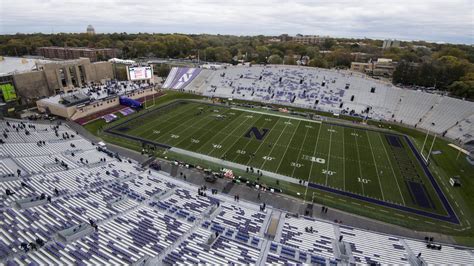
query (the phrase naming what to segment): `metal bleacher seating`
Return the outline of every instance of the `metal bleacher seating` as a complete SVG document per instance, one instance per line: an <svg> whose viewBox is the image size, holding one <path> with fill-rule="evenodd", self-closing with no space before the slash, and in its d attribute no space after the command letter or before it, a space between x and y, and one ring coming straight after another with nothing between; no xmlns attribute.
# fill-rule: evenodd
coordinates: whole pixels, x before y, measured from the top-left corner
<svg viewBox="0 0 474 266"><path fill-rule="evenodd" d="M229 66L215 70L203 70L185 87L179 90L186 90L212 97L232 98L267 103L272 103L336 113L340 113L380 120L396 122L418 127L441 134L455 126L456 122L462 121L474 114L474 103L467 101L420 91L399 88L388 83L373 79L361 74L347 71L322 69L296 66L274 65L255 65L251 66ZM462 134L453 133L462 141L471 140L474 133L474 128L461 126ZM445 134L449 137L454 134Z"/></svg>
<svg viewBox="0 0 474 266"><path fill-rule="evenodd" d="M468 264L474 260L473 252L463 248L444 245L442 250L427 249L423 241L402 238L368 231L305 217L295 217L269 206L263 211L254 203L234 200L223 194L198 195L198 187L173 178L164 172L141 168L136 162L107 154L99 150L91 143L64 125L12 120L0 120L1 127L9 140L0 145L0 199L0 265L115 265L202 264L220 265L227 264L309 264L328 265L359 263L404 264L420 251L425 261L434 264L453 263ZM279 224L274 239L265 238L265 232L274 213L280 213ZM69 162L70 167L47 167L53 157ZM339 255L337 241L341 235L348 250L345 259ZM29 128L31 135L45 137L35 138L26 137L24 130L15 131L12 126ZM66 231L76 236L70 239L60 237ZM25 201L35 203L22 208L19 202ZM55 131L66 133L75 137L63 137L62 133L56 136ZM45 129L55 134L44 134Z"/></svg>

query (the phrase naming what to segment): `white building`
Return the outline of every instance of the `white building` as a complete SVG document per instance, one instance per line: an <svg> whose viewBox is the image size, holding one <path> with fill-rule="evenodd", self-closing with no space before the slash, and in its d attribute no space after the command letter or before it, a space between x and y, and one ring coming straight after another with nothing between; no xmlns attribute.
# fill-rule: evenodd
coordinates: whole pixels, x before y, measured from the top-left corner
<svg viewBox="0 0 474 266"><path fill-rule="evenodd" d="M399 46L400 48L400 42L399 40L395 40L388 39L384 40L383 44L382 49L388 49L394 47L398 48Z"/></svg>

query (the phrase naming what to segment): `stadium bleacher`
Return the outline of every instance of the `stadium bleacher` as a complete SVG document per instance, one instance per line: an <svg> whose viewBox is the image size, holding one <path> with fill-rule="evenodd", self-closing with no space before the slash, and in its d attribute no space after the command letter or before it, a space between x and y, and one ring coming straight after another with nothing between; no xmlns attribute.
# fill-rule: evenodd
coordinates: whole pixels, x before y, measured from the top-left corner
<svg viewBox="0 0 474 266"><path fill-rule="evenodd" d="M198 187L173 178L166 173L142 168L134 161L100 151L96 146L65 125L14 120L0 120L0 127L3 133L0 159L0 264L5 265L81 265L180 264L255 264L262 265L267 263L335 265L341 263L360 263L405 264L417 259L433 264L468 264L474 261L473 251L460 247L444 245L441 250L427 248L424 241L387 235L306 217L296 217L268 206L263 212L258 204L242 201L238 202L223 194L198 195ZM281 214L277 233L272 240L264 236L273 212ZM54 158L66 163L68 167L58 166ZM421 258L415 258L421 252Z"/></svg>
<svg viewBox="0 0 474 266"><path fill-rule="evenodd" d="M184 69L176 68L173 73L164 84L164 88L185 90L211 97L231 98L245 100L286 105L334 113L342 113L379 120L383 120L400 123L425 129L464 142L472 140L474 133L474 129L471 124L466 122L470 116L474 115L474 103L462 100L420 91L399 88L391 84L376 80L361 74L342 70L334 70L294 66L272 65L263 66L259 65L251 66L229 66L215 70L202 69L201 71L193 71L188 68ZM179 78L176 73L193 73L179 87L168 85ZM457 131L452 128L456 127Z"/></svg>

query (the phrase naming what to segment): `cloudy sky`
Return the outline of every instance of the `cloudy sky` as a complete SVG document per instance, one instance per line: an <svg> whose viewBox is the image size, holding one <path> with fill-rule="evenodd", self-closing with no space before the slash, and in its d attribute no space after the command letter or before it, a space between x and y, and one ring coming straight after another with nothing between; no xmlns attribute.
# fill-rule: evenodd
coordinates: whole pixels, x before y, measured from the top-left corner
<svg viewBox="0 0 474 266"><path fill-rule="evenodd" d="M344 37L393 38L404 40L422 40L474 44L474 0L296 0L135 0L0 0L0 33L4 34L42 32L47 33L56 32L84 32L88 24L92 24L98 33L118 32L197 33L248 35L278 35L284 33L293 35L298 33Z"/></svg>

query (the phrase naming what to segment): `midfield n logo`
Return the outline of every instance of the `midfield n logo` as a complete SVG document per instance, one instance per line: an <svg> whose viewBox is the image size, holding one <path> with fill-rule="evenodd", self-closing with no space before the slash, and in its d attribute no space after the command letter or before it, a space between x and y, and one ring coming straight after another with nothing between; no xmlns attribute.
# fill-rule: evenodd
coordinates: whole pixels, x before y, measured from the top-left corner
<svg viewBox="0 0 474 266"><path fill-rule="evenodd" d="M269 131L269 129L263 128L261 133L258 128L254 127L253 127L249 129L249 130L245 135L245 137L249 138L253 137L251 136L253 132L253 134L257 140L262 140Z"/></svg>

